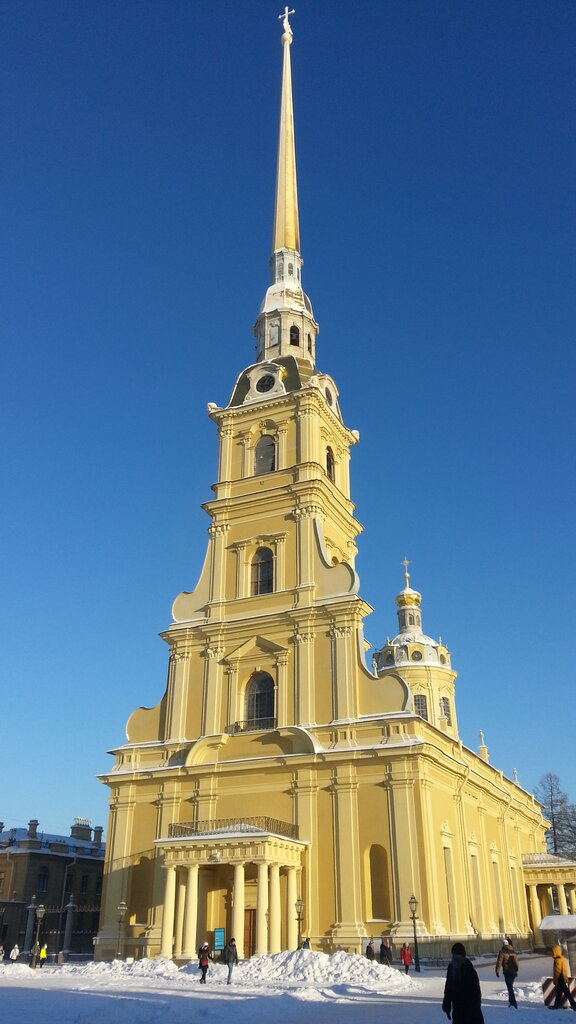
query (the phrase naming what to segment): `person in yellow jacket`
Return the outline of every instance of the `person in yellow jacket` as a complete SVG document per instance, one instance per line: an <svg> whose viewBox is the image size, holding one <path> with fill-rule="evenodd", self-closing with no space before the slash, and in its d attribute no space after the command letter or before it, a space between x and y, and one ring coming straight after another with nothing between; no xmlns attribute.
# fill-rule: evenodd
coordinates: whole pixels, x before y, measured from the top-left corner
<svg viewBox="0 0 576 1024"><path fill-rule="evenodd" d="M40 967L42 968L46 962L47 954L47 947L45 943L41 948L39 953Z"/></svg>
<svg viewBox="0 0 576 1024"><path fill-rule="evenodd" d="M556 995L553 1009L559 1009L562 1005L562 1001L564 997L568 999L572 1010L576 1010L576 1002L569 990L568 985L568 970L566 960L562 954L561 947L557 945L552 948L552 954L554 962L553 971L553 980L556 986Z"/></svg>

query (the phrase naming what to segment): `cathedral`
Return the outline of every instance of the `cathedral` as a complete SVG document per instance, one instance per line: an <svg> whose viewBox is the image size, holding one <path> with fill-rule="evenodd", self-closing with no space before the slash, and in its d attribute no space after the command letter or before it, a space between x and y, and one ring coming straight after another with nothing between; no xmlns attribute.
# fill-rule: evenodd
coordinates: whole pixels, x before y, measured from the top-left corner
<svg viewBox="0 0 576 1024"><path fill-rule="evenodd" d="M233 935L241 957L294 949L305 935L316 950L362 952L368 937L388 936L395 945L417 934L421 951L442 953L456 937L478 950L498 947L504 932L526 943L537 941L539 920L552 904L552 889L576 911L574 884L545 850L545 822L535 798L491 765L482 737L478 753L465 747L458 734L454 672L448 648L424 634L421 594L413 588L406 561L403 587L396 597L398 632L367 664L362 622L371 609L361 597L355 565L359 527L350 493L349 460L359 435L342 421L336 383L316 365L318 325L302 282L290 57L293 36L286 9L282 29L283 71L270 283L255 321L255 361L239 373L226 406L207 406L218 433L219 455L213 497L203 506L210 520L207 553L196 588L175 598L171 623L161 635L170 649L167 690L156 707L133 712L112 769L100 778L111 790L102 915L94 952L99 959L112 959L121 943L124 955L188 959L206 938L215 949Z"/></svg>

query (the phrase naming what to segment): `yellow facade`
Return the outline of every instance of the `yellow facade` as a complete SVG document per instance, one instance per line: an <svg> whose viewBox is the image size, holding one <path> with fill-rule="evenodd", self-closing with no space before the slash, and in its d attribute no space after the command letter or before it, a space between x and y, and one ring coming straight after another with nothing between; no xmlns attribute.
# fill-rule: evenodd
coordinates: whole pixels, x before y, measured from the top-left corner
<svg viewBox="0 0 576 1024"><path fill-rule="evenodd" d="M219 436L218 474L213 497L204 507L210 519L205 563L196 589L175 599L172 623L162 635L170 649L167 691L156 708L134 711L112 770L103 779L112 791L101 927L96 946L97 958L113 957L118 937L118 905L127 901L125 949L128 955L188 957L218 927L235 936L241 955L295 947L300 934L310 935L314 948L361 951L368 937L384 934L401 941L413 935L408 899L417 894L419 942L437 947L457 937L495 943L504 932L525 938L531 933L522 857L543 853L545 824L535 799L489 764L485 746L477 754L463 746L458 734L453 672L448 649L422 633L421 597L408 583L397 597L399 634L366 665L362 622L371 609L361 598L354 565L359 529L350 495L349 458L359 436L342 423L335 383L315 367L317 325L301 285L290 79L291 31L285 25L282 123L271 284L255 325L257 361L240 374L227 407L208 407Z"/></svg>

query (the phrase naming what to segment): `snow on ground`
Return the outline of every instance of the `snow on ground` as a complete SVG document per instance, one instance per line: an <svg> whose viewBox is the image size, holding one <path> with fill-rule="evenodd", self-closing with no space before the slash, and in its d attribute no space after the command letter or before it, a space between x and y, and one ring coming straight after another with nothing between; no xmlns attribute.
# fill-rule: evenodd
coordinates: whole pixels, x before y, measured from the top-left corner
<svg viewBox="0 0 576 1024"><path fill-rule="evenodd" d="M396 967L388 968L359 956L338 952L330 956L314 951L303 950L253 958L235 967L232 986L226 986L227 967L211 963L206 987L198 985L199 973L195 961L180 969L167 959L73 965L32 970L24 964L0 964L0 1020L31 1024L174 1024L233 1022L237 1024L332 1024L446 1024L441 1009L445 970L425 968L422 974L407 976ZM549 1013L543 1006L540 979L550 968L549 958L522 958L519 983L516 988L519 1010L512 1015L528 1024L549 1024ZM501 980L495 977L494 960L476 962L482 987L485 1024L505 1024L509 1019L506 990Z"/></svg>

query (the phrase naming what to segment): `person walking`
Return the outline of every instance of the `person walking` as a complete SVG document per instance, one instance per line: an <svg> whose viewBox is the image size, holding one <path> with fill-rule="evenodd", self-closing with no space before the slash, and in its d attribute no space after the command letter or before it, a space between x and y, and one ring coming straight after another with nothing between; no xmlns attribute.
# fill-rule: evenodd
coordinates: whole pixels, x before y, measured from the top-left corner
<svg viewBox="0 0 576 1024"><path fill-rule="evenodd" d="M228 971L227 984L230 985L232 980L232 974L234 966L238 963L238 954L235 939L231 938L227 943L224 950L224 959L228 967Z"/></svg>
<svg viewBox="0 0 576 1024"><path fill-rule="evenodd" d="M380 946L379 955L380 963L387 966L391 966L392 958L392 952L389 941L388 939L382 939Z"/></svg>
<svg viewBox="0 0 576 1024"><path fill-rule="evenodd" d="M4 948L3 944L0 943L0 962L2 962L4 958Z"/></svg>
<svg viewBox="0 0 576 1024"><path fill-rule="evenodd" d="M400 958L405 970L405 974L409 974L409 969L412 962L412 954L409 945L406 943L404 943L401 951Z"/></svg>
<svg viewBox="0 0 576 1024"><path fill-rule="evenodd" d="M47 955L47 946L45 943L41 948L39 953L40 967L41 968L43 967L46 961Z"/></svg>
<svg viewBox="0 0 576 1024"><path fill-rule="evenodd" d="M509 1007L518 1008L514 990L514 982L518 973L519 966L517 958L510 940L506 939L503 944L498 956L495 969L497 978L502 970L504 978L508 991Z"/></svg>
<svg viewBox="0 0 576 1024"><path fill-rule="evenodd" d="M306 937L303 942L301 948L309 950L310 948L310 938Z"/></svg>
<svg viewBox="0 0 576 1024"><path fill-rule="evenodd" d="M375 953L373 939L370 939L367 945L365 952L366 958L372 962L375 958Z"/></svg>
<svg viewBox="0 0 576 1024"><path fill-rule="evenodd" d="M568 1000L572 1010L576 1010L576 1002L569 989L568 984L568 969L566 960L559 945L552 946L552 954L554 963L553 968L553 980L556 986L556 994L553 1009L561 1009L564 997Z"/></svg>
<svg viewBox="0 0 576 1024"><path fill-rule="evenodd" d="M210 955L209 946L207 942L204 942L201 946L198 952L199 967L201 974L200 983L206 984L206 977L209 965Z"/></svg>
<svg viewBox="0 0 576 1024"><path fill-rule="evenodd" d="M485 1024L481 1008L481 991L478 976L471 962L466 956L465 946L458 942L451 947L452 957L447 972L442 1009L454 1024Z"/></svg>
<svg viewBox="0 0 576 1024"><path fill-rule="evenodd" d="M13 964L17 961L20 954L19 948L17 943L16 943L9 954L10 960Z"/></svg>

